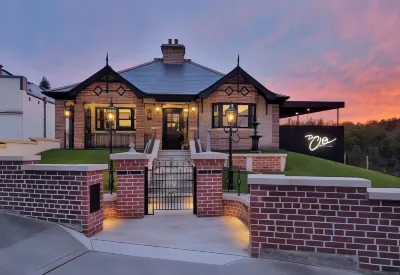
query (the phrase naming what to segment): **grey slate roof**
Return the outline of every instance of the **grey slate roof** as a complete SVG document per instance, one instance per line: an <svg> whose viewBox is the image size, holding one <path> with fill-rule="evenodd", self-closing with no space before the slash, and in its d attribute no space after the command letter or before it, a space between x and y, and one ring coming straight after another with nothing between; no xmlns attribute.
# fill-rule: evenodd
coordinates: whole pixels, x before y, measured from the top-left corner
<svg viewBox="0 0 400 275"><path fill-rule="evenodd" d="M155 59L154 61L118 72L121 76L145 93L150 94L155 94L159 95L164 94L178 95L182 94L189 95L195 95L208 87L224 76L223 74L202 66L188 60L181 64L166 64L162 62L162 59ZM79 84L75 84L57 89L50 90L56 92L67 92Z"/></svg>

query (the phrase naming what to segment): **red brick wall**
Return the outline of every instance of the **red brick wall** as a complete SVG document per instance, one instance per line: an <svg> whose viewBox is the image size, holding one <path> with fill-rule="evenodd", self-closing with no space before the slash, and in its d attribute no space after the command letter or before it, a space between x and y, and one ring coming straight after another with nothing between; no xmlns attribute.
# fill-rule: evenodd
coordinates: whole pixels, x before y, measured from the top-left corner
<svg viewBox="0 0 400 275"><path fill-rule="evenodd" d="M137 159L135 160L116 160L117 186L117 216L121 218L144 218L144 188L145 180L144 176L145 167L148 163L148 159Z"/></svg>
<svg viewBox="0 0 400 275"><path fill-rule="evenodd" d="M238 168L244 171L246 170L246 157L244 156L238 156L232 155L232 159L233 165L235 168Z"/></svg>
<svg viewBox="0 0 400 275"><path fill-rule="evenodd" d="M225 159L195 159L194 162L196 166L197 172L197 217L215 216L219 216L223 215L222 198L222 170L224 165Z"/></svg>
<svg viewBox="0 0 400 275"><path fill-rule="evenodd" d="M55 137L56 139L60 139L60 148L64 148L65 146L65 138L66 124L66 120L64 114L64 108L65 110L64 102L66 101L60 100L56 100L55 103Z"/></svg>
<svg viewBox="0 0 400 275"><path fill-rule="evenodd" d="M97 232L102 230L103 212L101 207L99 211L90 214L90 209L89 186L93 184L100 184L100 198L102 201L103 195L103 180L102 171L86 172L41 171L25 171L21 170L21 165L26 164L32 164L32 162L22 162L0 161L0 180L6 184L0 186L0 209L15 212L18 214L71 226L82 231L85 235L90 236Z"/></svg>
<svg viewBox="0 0 400 275"><path fill-rule="evenodd" d="M223 215L226 216L233 216L237 218L243 222L248 228L250 223L250 218L249 207L245 204L242 202L235 200L224 199L223 202Z"/></svg>
<svg viewBox="0 0 400 275"><path fill-rule="evenodd" d="M136 140L135 144L137 149L143 149L144 143L144 131L145 117L142 99L138 99L135 95L126 85L118 83L113 83L109 84L109 90L115 90L122 85L127 91L121 96L116 92L112 91L107 94L105 91L106 87L104 82L96 82L91 85L81 92L76 98L76 102L74 106L74 142L75 148L84 148L84 104L89 103L101 103L110 104L110 98L112 98L114 104L136 104ZM93 91L98 85L104 90L98 97ZM92 117L96 115L93 113Z"/></svg>
<svg viewBox="0 0 400 275"><path fill-rule="evenodd" d="M280 172L281 168L281 157L267 156L262 156L258 157L252 157L252 171L257 172Z"/></svg>
<svg viewBox="0 0 400 275"><path fill-rule="evenodd" d="M257 121L262 123L258 126L259 133L262 137L259 144L260 148L279 148L279 105L275 104L268 104L268 115L266 109L267 102L256 90L254 86L248 84L239 86L239 90L245 86L250 92L245 96L244 96L236 91L236 84L223 84L210 94L209 97L203 100L203 104L200 103L199 112L199 132L202 145L205 148L206 143L207 131L211 129L211 150L228 150L228 145L227 134L221 129L212 129L212 103L252 103L256 104L256 109ZM237 143L233 142L233 149L251 149L251 139L248 137L254 133L254 129L239 129L239 134L242 139ZM230 87L234 90L230 96L224 91L229 87Z"/></svg>
<svg viewBox="0 0 400 275"><path fill-rule="evenodd" d="M348 255L353 255L359 259L359 268L378 271L400 272L400 235L399 231L400 221L400 201L380 201L367 199L367 188L335 187L296 186L281 186L251 185L251 255L257 258L263 248Z"/></svg>
<svg viewBox="0 0 400 275"><path fill-rule="evenodd" d="M111 200L113 201L107 200L109 201L104 201L103 206L104 219L110 218L117 217L117 201L115 200Z"/></svg>

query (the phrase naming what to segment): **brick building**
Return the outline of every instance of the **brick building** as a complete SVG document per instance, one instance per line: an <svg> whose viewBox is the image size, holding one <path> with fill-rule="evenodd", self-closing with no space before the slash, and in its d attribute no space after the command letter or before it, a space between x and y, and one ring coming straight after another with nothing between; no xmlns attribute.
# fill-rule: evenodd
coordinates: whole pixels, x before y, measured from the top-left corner
<svg viewBox="0 0 400 275"><path fill-rule="evenodd" d="M293 102L285 110L285 103L289 97L272 92L256 80L238 65L231 72L224 74L198 64L185 57L185 46L176 40L169 39L168 43L160 45L163 57L116 73L108 64L83 82L45 92L45 94L56 100L56 138L61 139L61 147L76 148L99 148L108 146L108 126L106 118L107 108L112 101L117 110L114 126L114 147L127 147L130 142L134 141L137 149L143 149L153 129L156 129L156 138L161 140L161 149L181 149L187 147L190 139L195 136L199 138L203 146L205 146L208 130L211 134L211 150L223 150L229 147L223 127L227 125L225 110L232 104L238 112L237 126L239 131L234 144L234 149L249 149L251 141L249 137L253 132L253 121L259 121L260 148L279 148L279 118L317 111L339 108L335 105L323 106L316 105L311 109L300 102ZM63 114L66 108L70 109L73 115L67 121Z"/></svg>

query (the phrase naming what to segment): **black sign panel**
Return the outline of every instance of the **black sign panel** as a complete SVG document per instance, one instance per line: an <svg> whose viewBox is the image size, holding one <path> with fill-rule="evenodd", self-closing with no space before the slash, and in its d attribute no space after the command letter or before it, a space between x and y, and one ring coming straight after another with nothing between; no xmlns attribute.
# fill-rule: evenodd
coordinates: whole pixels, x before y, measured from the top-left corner
<svg viewBox="0 0 400 275"><path fill-rule="evenodd" d="M94 185L90 185L90 213L96 212L96 211L100 210L100 184L92 184Z"/></svg>
<svg viewBox="0 0 400 275"><path fill-rule="evenodd" d="M280 128L280 148L286 150L300 153L322 158L343 163L344 159L344 126L290 126L282 125Z"/></svg>

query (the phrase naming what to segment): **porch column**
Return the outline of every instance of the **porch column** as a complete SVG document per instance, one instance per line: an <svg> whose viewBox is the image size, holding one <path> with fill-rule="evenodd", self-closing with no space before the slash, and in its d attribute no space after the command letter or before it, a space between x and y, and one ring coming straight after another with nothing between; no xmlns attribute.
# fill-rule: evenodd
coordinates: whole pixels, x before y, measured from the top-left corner
<svg viewBox="0 0 400 275"><path fill-rule="evenodd" d="M143 218L145 213L144 201L145 175L145 168L148 164L149 159L149 155L141 153L128 153L111 154L110 158L115 161L115 166L117 177L117 218Z"/></svg>
<svg viewBox="0 0 400 275"><path fill-rule="evenodd" d="M197 216L200 217L223 216L222 186L222 170L228 156L227 154L211 152L202 153L192 154L191 157L195 164L197 172L196 176Z"/></svg>
<svg viewBox="0 0 400 275"><path fill-rule="evenodd" d="M190 105L188 111L188 125L189 133L188 140L193 140L195 136L195 133L198 128L197 127L197 122L198 106L196 105ZM194 109L194 110L192 109L193 107Z"/></svg>
<svg viewBox="0 0 400 275"><path fill-rule="evenodd" d="M84 148L85 144L84 143L84 131L85 120L84 107L83 103L80 98L81 97L77 97L76 102L74 106L74 148Z"/></svg>
<svg viewBox="0 0 400 275"><path fill-rule="evenodd" d="M144 137L145 133L145 129L144 124L148 120L145 120L145 110L143 102L143 100L138 98L136 100L136 124L135 129L136 127L136 133L135 148L138 150L144 150L145 146L144 141L145 141Z"/></svg>
<svg viewBox="0 0 400 275"><path fill-rule="evenodd" d="M65 146L65 139L66 123L66 119L64 115L64 107L65 109L64 102L66 101L60 100L56 100L55 103L55 138L60 140L60 148L64 148Z"/></svg>

